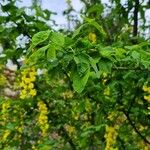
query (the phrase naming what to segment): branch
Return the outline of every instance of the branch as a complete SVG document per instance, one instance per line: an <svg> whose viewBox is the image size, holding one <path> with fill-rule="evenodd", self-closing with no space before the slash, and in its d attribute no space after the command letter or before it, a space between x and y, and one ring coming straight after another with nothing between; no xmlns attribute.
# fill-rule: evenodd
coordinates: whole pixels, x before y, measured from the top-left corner
<svg viewBox="0 0 150 150"><path fill-rule="evenodd" d="M111 69L116 70L129 70L142 71L150 71L150 68L144 69L146 68L135 68L121 67L114 67Z"/></svg>
<svg viewBox="0 0 150 150"><path fill-rule="evenodd" d="M132 127L133 127L134 131L142 138L144 142L150 145L150 141L148 140L147 139L147 138L142 135L136 127L132 120L131 119L129 115L126 111L123 110L123 112L127 118L127 119Z"/></svg>
<svg viewBox="0 0 150 150"><path fill-rule="evenodd" d="M132 100L132 102L131 102L129 107L127 112L124 108L121 110L123 112L130 124L133 128L136 133L142 138L145 143L150 144L150 141L146 140L148 139L142 135L136 127L134 122L133 124L133 122L130 117L129 114L131 108L135 100L136 96L137 95L135 95ZM117 102L121 105L122 105L122 99L123 93L121 84L119 84L119 90L118 88L119 92L118 98Z"/></svg>

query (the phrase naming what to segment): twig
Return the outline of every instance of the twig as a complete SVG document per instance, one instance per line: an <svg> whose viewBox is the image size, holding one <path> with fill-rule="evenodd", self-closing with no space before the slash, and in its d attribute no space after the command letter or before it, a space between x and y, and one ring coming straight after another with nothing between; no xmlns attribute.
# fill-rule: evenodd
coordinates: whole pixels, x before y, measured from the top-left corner
<svg viewBox="0 0 150 150"><path fill-rule="evenodd" d="M150 145L150 141L146 140L148 139L142 135L136 127L134 123L132 121L129 115L126 111L123 110L123 112L127 118L127 119L132 127L133 127L134 131L142 138L144 142Z"/></svg>

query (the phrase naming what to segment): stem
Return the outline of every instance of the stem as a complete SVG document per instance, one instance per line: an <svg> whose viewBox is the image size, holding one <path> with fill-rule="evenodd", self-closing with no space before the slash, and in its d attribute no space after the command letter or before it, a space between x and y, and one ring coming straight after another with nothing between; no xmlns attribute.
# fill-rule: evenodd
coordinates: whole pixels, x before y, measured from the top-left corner
<svg viewBox="0 0 150 150"><path fill-rule="evenodd" d="M143 68L135 68L121 67L114 67L111 69L116 70L129 70L142 71L150 71L150 68L145 68L147 69Z"/></svg>

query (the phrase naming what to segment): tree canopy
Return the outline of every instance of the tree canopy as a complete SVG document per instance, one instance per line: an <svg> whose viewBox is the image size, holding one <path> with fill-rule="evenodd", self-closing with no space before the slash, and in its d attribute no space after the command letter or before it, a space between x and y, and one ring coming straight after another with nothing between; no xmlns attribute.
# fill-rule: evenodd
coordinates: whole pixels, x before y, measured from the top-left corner
<svg viewBox="0 0 150 150"><path fill-rule="evenodd" d="M123 1L117 0L111 0L107 5L99 0L81 0L83 7L80 12L82 20L78 19L73 13L75 11L72 5L71 0L67 0L68 8L64 9L64 14L68 19L68 29L55 29L55 21L51 19L51 15L55 13L48 10L43 10L37 0L34 0L30 8L25 7L19 8L16 4L16 0L9 0L6 4L0 2L0 8L1 12L0 19L0 48L1 46L0 62L0 149L8 150L12 149L17 150L63 150L129 150L150 150L150 58L149 23L145 13L150 10L150 1L134 0ZM69 27L72 22L76 26L72 29ZM27 14L27 10L31 10L31 14Z"/></svg>

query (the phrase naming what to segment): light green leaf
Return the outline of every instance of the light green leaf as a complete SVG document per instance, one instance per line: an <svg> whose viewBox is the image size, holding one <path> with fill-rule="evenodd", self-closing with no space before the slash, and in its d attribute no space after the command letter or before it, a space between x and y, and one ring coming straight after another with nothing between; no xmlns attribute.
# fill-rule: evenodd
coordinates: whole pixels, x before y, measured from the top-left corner
<svg viewBox="0 0 150 150"><path fill-rule="evenodd" d="M43 47L34 52L33 51L33 55L32 53L31 56L27 59L26 63L31 65L32 64L38 63L36 62L40 59L44 59L45 57L45 52L49 47L49 45L47 45Z"/></svg>
<svg viewBox="0 0 150 150"><path fill-rule="evenodd" d="M89 24L90 25L94 26L99 32L104 39L106 36L106 34L102 26L97 23L94 19L86 18L86 20Z"/></svg>
<svg viewBox="0 0 150 150"><path fill-rule="evenodd" d="M43 31L39 32L33 36L32 41L32 43L30 49L34 48L35 47L48 39L49 36L51 31L49 30L45 30L47 31Z"/></svg>
<svg viewBox="0 0 150 150"><path fill-rule="evenodd" d="M85 74L81 77L78 73L77 71L74 71L72 75L73 77L73 87L76 92L81 93L84 89L89 77L90 73L90 69L88 69Z"/></svg>
<svg viewBox="0 0 150 150"><path fill-rule="evenodd" d="M90 63L96 74L97 78L100 76L99 71L97 66L97 62L98 63L100 58L94 59L91 57L90 58Z"/></svg>
<svg viewBox="0 0 150 150"><path fill-rule="evenodd" d="M58 49L59 49L63 47L65 43L65 38L63 34L57 32L53 32L51 35L50 39L55 46L57 50Z"/></svg>
<svg viewBox="0 0 150 150"><path fill-rule="evenodd" d="M103 73L111 73L111 70L113 65L111 61L105 60L100 60L98 65L99 67L100 72Z"/></svg>
<svg viewBox="0 0 150 150"><path fill-rule="evenodd" d="M141 61L141 62L144 66L145 68L149 68L150 66L150 61L142 60Z"/></svg>
<svg viewBox="0 0 150 150"><path fill-rule="evenodd" d="M97 13L97 18L98 16L99 15L103 12L104 7L102 6L104 5L99 4L95 4L97 5L92 5L88 10L88 14L95 13Z"/></svg>
<svg viewBox="0 0 150 150"><path fill-rule="evenodd" d="M49 61L53 61L56 57L56 49L54 45L50 45L47 51L47 58Z"/></svg>
<svg viewBox="0 0 150 150"><path fill-rule="evenodd" d="M84 27L88 24L86 23L82 25L74 31L72 38L74 38L78 35L79 35L80 32L83 28Z"/></svg>
<svg viewBox="0 0 150 150"><path fill-rule="evenodd" d="M139 59L140 58L140 54L136 51L133 51L132 54L131 54L134 59Z"/></svg>

